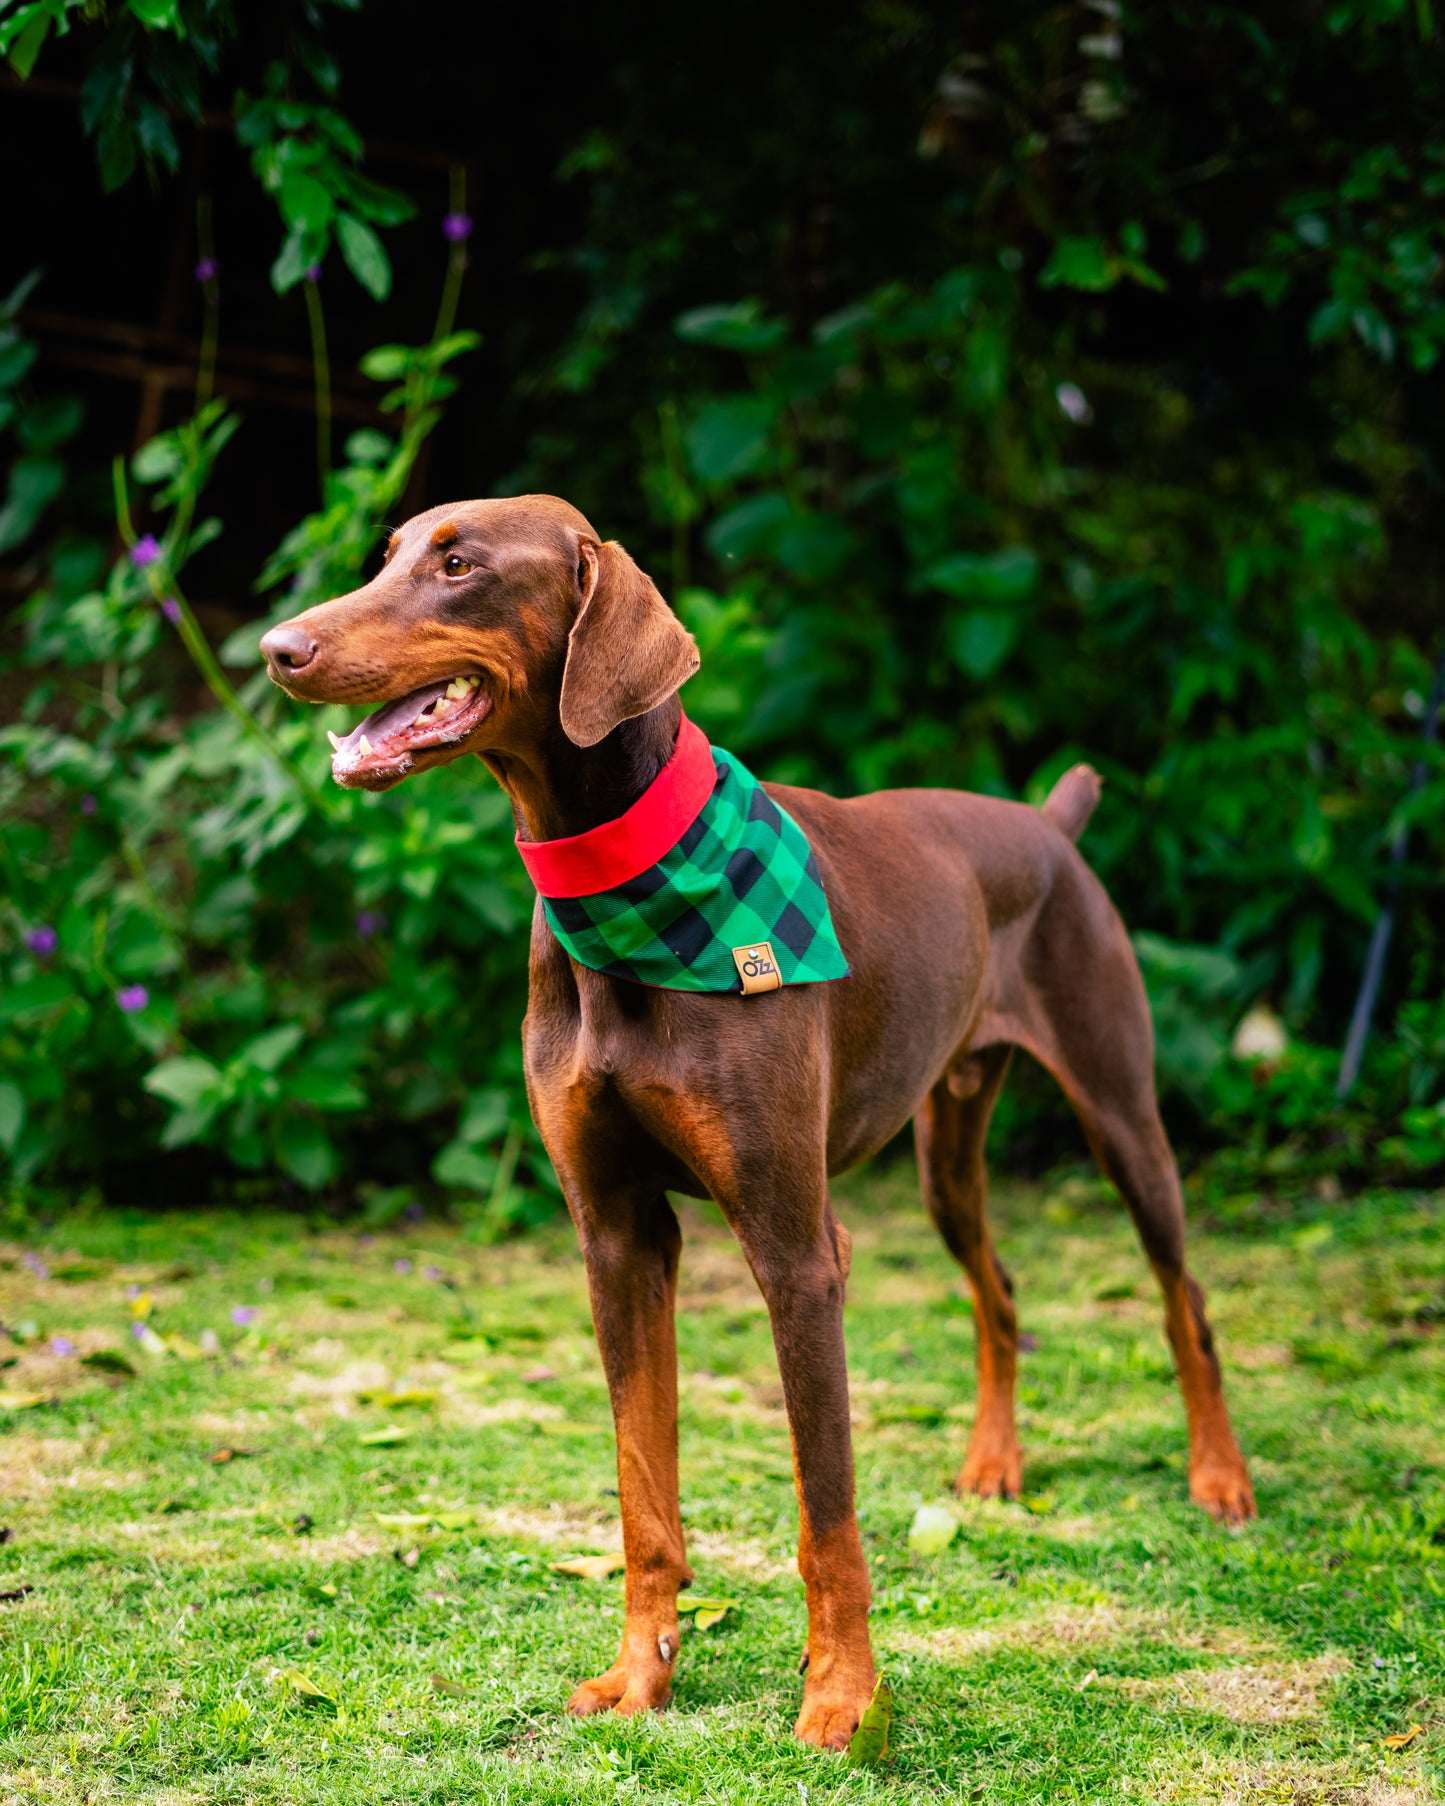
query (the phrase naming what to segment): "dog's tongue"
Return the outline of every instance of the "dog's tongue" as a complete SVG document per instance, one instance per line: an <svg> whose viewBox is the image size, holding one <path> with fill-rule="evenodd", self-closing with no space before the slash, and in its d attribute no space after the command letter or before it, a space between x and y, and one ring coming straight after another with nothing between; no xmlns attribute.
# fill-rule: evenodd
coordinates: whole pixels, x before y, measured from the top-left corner
<svg viewBox="0 0 1445 1806"><path fill-rule="evenodd" d="M341 739L333 753L333 769L349 769L368 755L361 750L360 743L364 736L373 755L383 751L386 738L410 727L424 711L447 690L448 679L421 688L382 706Z"/></svg>

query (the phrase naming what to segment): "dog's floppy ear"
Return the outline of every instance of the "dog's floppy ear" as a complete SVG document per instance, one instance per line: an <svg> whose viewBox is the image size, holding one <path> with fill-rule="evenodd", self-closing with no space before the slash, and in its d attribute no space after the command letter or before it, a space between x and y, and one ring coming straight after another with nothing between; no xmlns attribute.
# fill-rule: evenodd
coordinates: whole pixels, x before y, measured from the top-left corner
<svg viewBox="0 0 1445 1806"><path fill-rule="evenodd" d="M646 713L676 691L700 666L696 645L649 578L618 543L583 539L579 544L577 573L582 605L570 633L560 697L560 723L571 741L584 748L598 743L621 722Z"/></svg>

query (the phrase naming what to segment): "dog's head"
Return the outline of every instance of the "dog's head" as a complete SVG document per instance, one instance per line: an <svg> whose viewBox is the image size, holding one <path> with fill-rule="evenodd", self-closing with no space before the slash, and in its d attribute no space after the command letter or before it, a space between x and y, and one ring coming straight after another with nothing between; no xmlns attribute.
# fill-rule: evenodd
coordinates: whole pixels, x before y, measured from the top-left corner
<svg viewBox="0 0 1445 1806"><path fill-rule="evenodd" d="M275 626L260 641L271 678L293 697L319 703L382 704L343 739L333 740L333 775L341 785L379 790L465 752L507 754L537 744L557 724L577 746L593 746L625 720L648 712L678 689L699 666L696 645L651 582L619 544L600 540L582 514L557 497L527 496L459 503L419 515L392 534L383 568L366 586Z"/></svg>

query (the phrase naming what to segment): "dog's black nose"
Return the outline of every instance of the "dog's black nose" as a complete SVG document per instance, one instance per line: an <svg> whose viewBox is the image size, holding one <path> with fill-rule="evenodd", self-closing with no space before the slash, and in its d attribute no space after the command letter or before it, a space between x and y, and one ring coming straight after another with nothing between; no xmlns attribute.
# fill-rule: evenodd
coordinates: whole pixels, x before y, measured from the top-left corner
<svg viewBox="0 0 1445 1806"><path fill-rule="evenodd" d="M268 631L260 641L260 649L270 663L284 671L297 671L307 666L314 658L317 651L317 642L298 626L282 625Z"/></svg>

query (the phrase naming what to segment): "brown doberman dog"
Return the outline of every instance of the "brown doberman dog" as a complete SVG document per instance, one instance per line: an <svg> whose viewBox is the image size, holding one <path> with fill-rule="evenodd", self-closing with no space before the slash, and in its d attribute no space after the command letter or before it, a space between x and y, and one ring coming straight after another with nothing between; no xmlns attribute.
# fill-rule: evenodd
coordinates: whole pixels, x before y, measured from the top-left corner
<svg viewBox="0 0 1445 1806"><path fill-rule="evenodd" d="M1229 1422L1201 1292L1186 1270L1181 1187L1155 1102L1150 1011L1121 918L1073 844L1097 801L1098 779L1082 766L1063 777L1042 809L942 789L897 790L841 801L807 788L767 786L810 839L853 979L746 996L649 989L575 964L535 911L523 1042L530 1103L579 1234L615 1420L626 1578L625 1632L616 1664L575 1691L570 1710L637 1712L668 1700L679 1643L676 1594L690 1582L678 1500L675 1293L681 1236L668 1191L716 1200L738 1238L770 1313L792 1437L808 1620L799 1738L834 1749L846 1746L874 1687L869 1577L857 1527L842 1314L851 1243L829 1204L829 1178L874 1154L914 1119L925 1204L972 1285L977 1330L978 1408L958 1488L985 1495L1017 1496L1023 1468L1013 1414L1017 1337L1012 1291L985 1224L984 1134L1014 1046L1029 1050L1062 1084L1101 1167L1123 1195L1158 1281L1189 1423L1191 1499L1228 1524L1255 1514L1250 1481ZM528 495L431 509L392 534L384 568L366 586L271 629L262 642L272 678L292 696L315 702L385 704L337 745L333 769L341 783L378 790L465 753L478 753L509 795L522 841L578 835L624 813L670 760L682 716L677 692L700 662L693 641L637 564L562 499Z"/></svg>

